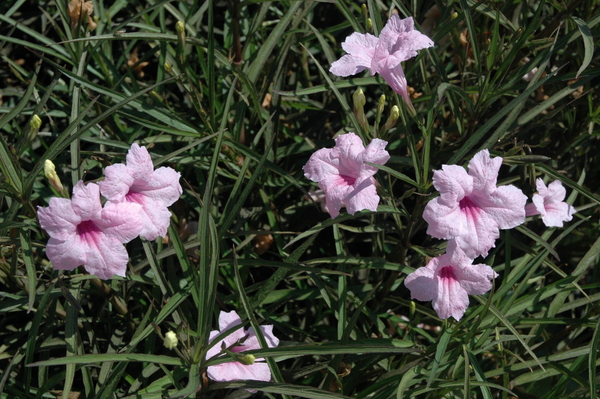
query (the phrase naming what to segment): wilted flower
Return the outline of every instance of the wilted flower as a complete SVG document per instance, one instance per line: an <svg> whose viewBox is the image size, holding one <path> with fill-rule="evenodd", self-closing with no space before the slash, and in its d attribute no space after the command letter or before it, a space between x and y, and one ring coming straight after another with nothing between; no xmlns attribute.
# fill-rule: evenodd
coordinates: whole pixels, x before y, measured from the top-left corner
<svg viewBox="0 0 600 399"><path fill-rule="evenodd" d="M143 222L143 226L140 236L148 240L153 240L160 236L165 236L170 222L171 212L166 208L172 204L182 195L182 188L179 182L180 173L169 167L162 167L155 170L150 156L146 148L133 143L126 157L127 164L116 164L109 166L105 169L106 179L99 183L102 195L108 199L108 203L120 203L124 202L138 204L142 206L141 218Z"/></svg>
<svg viewBox="0 0 600 399"><path fill-rule="evenodd" d="M342 47L348 54L332 64L330 70L333 74L344 77L356 74L368 68L372 76L379 72L395 92L401 95L407 104L411 104L407 89L407 82L402 67L400 63L418 55L416 51L434 46L432 40L414 29L414 22L412 17L401 20L397 14L393 14L381 32L379 38L368 33L364 34L356 32L351 35L342 43Z"/></svg>
<svg viewBox="0 0 600 399"><path fill-rule="evenodd" d="M98 185L92 183L87 186L80 180L73 189L73 196L72 200L61 198L51 198L49 207L38 207L38 216L41 226L50 236L46 249L47 256L53 262L55 269L66 270L72 270L81 265L85 266L88 273L95 275L102 279L109 279L114 275L125 276L128 254L123 244L129 242L138 235L142 227L142 222L139 216L141 206L134 203L107 204L102 209Z"/></svg>
<svg viewBox="0 0 600 399"><path fill-rule="evenodd" d="M405 282L406 287L411 291L411 297L420 301L432 301L432 306L440 318L445 319L451 316L458 320L462 318L469 304L468 295L480 295L489 291L492 286L491 282L497 275L490 266L483 264L473 265L471 259L457 246L456 241L450 240L448 245L446 254L431 259L425 267L421 267L406 277Z"/></svg>
<svg viewBox="0 0 600 399"><path fill-rule="evenodd" d="M474 258L480 255L487 256L489 249L495 246L495 241L499 236L499 229L510 229L525 222L525 205L527 198L520 189L511 185L496 187L497 177L502 161L502 157L490 158L488 150L483 150L476 154L469 163L468 174L464 168L456 165L443 165L441 170L434 171L433 182L435 188L440 192L440 196L429 202L424 210L423 217L429 224L427 233L435 238L446 239L455 239L458 245L469 257Z"/></svg>
<svg viewBox="0 0 600 399"><path fill-rule="evenodd" d="M537 215L541 215L543 223L549 227L563 227L563 222L572 220L572 215L576 213L575 208L563 201L566 195L566 191L560 180L553 181L547 188L542 178L537 178L536 183L538 193L533 195L532 203L526 205L525 210L527 216Z"/></svg>
<svg viewBox="0 0 600 399"><path fill-rule="evenodd" d="M223 353L231 353L238 361L218 364L207 368L207 374L209 378L215 381L251 380L264 381L269 381L271 378L271 374L268 364L264 362L263 358L256 358L250 355L235 355L241 352L253 350L261 349L257 336L253 328L246 330L239 328L230 334L210 348L206 355L206 359L210 359ZM209 339L211 342L222 333L233 329L237 326L241 325L241 319L235 311L227 312L221 311L219 317L219 330L211 331ZM273 325L260 326L260 328L269 348L277 347L279 343L279 339L273 335Z"/></svg>
<svg viewBox="0 0 600 399"><path fill-rule="evenodd" d="M340 135L336 140L335 148L323 148L314 153L303 168L306 178L319 183L319 187L325 192L327 208L332 218L338 217L342 204L346 206L348 213L352 215L358 211L365 209L376 211L380 199L376 191L374 175L378 169L365 163L368 162L383 165L389 160L390 156L385 149L387 142L376 138L365 148L360 138L353 133Z"/></svg>
<svg viewBox="0 0 600 399"><path fill-rule="evenodd" d="M91 16L94 10L93 1L75 0L69 1L68 7L69 15L71 19L71 25L76 28L80 23L82 21L87 18L88 28L89 26L90 31L94 30L97 26L96 22L91 18Z"/></svg>

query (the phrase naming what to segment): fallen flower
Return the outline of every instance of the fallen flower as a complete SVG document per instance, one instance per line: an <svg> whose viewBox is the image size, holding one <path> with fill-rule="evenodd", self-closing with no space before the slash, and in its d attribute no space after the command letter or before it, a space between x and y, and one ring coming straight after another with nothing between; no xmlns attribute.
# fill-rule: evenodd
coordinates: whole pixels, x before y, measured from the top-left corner
<svg viewBox="0 0 600 399"><path fill-rule="evenodd" d="M251 380L264 381L270 381L271 377L271 373L268 365L262 357L257 359L250 355L234 355L245 351L261 349L254 329L251 327L247 330L239 328L218 342L207 351L206 360L227 353L231 354L239 361L234 361L207 367L207 374L209 378L215 381ZM219 330L211 331L209 338L210 343L221 334L225 332L233 329L237 326L241 325L241 319L235 311L227 312L221 311L219 317ZM279 339L273 335L273 325L266 325L260 327L269 348L277 347L279 343Z"/></svg>
<svg viewBox="0 0 600 399"><path fill-rule="evenodd" d="M52 197L48 207L38 207L38 216L41 226L50 236L46 249L47 256L53 263L55 268L61 270L72 270L79 266L83 265L88 273L95 275L102 279L109 279L114 275L125 276L126 268L129 257L123 243L127 243L138 235L142 227L142 222L138 216L141 210L141 205L129 203L101 205L98 185L92 183L86 185L80 180L73 189L73 200Z"/></svg>
<svg viewBox="0 0 600 399"><path fill-rule="evenodd" d="M108 203L119 203L124 202L140 204L143 211L139 214L143 221L143 226L140 236L148 240L153 240L160 236L165 237L170 221L171 214L167 207L173 204L182 194L182 188L179 182L180 173L169 167L161 167L155 170L150 155L145 147L140 147L137 143L133 143L126 157L126 164L116 164L109 166L105 169L106 179L99 183L102 195L108 199Z"/></svg>
<svg viewBox="0 0 600 399"><path fill-rule="evenodd" d="M532 200L533 202L525 206L526 216L541 215L543 223L548 227L563 227L563 222L572 220L572 215L576 213L575 208L563 201L566 195L566 191L560 180L553 181L547 188L542 178L536 179L536 186L538 193L534 194Z"/></svg>
<svg viewBox="0 0 600 399"><path fill-rule="evenodd" d="M364 34L356 32L346 38L341 47L348 53L332 64L330 71L335 75L344 77L356 74L368 68L372 76L379 73L396 93L400 94L409 106L411 102L407 90L407 82L402 68L401 62L417 56L417 51L435 45L432 40L418 31L414 30L414 22L412 16L401 20L397 14L393 14L386 24L378 38L368 33Z"/></svg>
<svg viewBox="0 0 600 399"><path fill-rule="evenodd" d="M425 208L423 217L429 224L427 233L435 238L446 239L454 239L467 256L474 258L480 255L487 256L489 249L495 246L495 241L499 236L499 229L507 229L515 227L525 222L525 205L527 198L520 189L511 185L496 187L498 173L503 161L501 157L491 158L487 149L476 154L469 163L468 174L464 168L456 165L443 165L441 170L434 171L433 182L435 188L440 192L440 196L430 201Z"/></svg>
<svg viewBox="0 0 600 399"><path fill-rule="evenodd" d="M360 138L354 133L340 135L336 140L335 148L323 148L313 154L303 169L307 178L318 183L319 187L325 192L327 208L332 218L337 217L343 204L346 206L348 213L352 215L360 210L366 209L376 211L380 199L376 191L374 175L378 169L365 163L368 162L383 165L390 159L389 153L385 149L387 142L379 139L373 139L369 145L365 148Z"/></svg>
<svg viewBox="0 0 600 399"><path fill-rule="evenodd" d="M455 240L449 240L446 254L431 259L425 267L421 267L406 277L405 282L406 287L411 291L411 297L420 301L432 301L432 306L442 320L453 316L457 321L462 318L469 304L468 295L481 295L489 291L492 286L492 280L499 275L489 266L484 264L473 265L471 259L458 247Z"/></svg>

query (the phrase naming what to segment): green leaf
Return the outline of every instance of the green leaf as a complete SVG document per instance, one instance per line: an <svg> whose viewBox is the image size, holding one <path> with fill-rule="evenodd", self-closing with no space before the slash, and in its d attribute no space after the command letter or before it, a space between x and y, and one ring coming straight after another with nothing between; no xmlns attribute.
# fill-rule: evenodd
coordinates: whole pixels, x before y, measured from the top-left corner
<svg viewBox="0 0 600 399"><path fill-rule="evenodd" d="M576 24L581 34L584 46L584 59L577 73L576 78L588 67L592 60L594 51L594 42L593 35L590 28L584 21L577 17L571 15L571 18Z"/></svg>

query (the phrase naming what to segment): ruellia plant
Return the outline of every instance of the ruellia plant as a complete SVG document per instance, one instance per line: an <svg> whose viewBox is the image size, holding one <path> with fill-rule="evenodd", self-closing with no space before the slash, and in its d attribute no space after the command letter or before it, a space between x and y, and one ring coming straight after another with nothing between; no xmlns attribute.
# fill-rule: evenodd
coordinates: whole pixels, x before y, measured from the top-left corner
<svg viewBox="0 0 600 399"><path fill-rule="evenodd" d="M388 399L393 398L596 398L598 389L600 239L598 226L600 155L599 39L600 7L594 0L520 2L463 0L411 2L377 1L17 0L0 3L0 391L1 399L226 398Z"/></svg>

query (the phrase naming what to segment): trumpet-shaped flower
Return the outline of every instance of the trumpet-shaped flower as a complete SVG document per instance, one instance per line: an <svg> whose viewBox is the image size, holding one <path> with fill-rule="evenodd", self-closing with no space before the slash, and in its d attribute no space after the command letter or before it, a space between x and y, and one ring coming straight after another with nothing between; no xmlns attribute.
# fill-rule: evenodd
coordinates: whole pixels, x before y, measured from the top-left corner
<svg viewBox="0 0 600 399"><path fill-rule="evenodd" d="M451 316L458 320L462 318L469 304L468 295L480 295L489 291L492 286L492 280L499 275L489 266L484 264L473 265L471 259L458 247L455 240L450 240L448 245L446 254L431 259L427 265L418 269L406 277L405 282L406 287L411 291L411 297L420 301L432 301L432 306L440 318L445 319Z"/></svg>
<svg viewBox="0 0 600 399"><path fill-rule="evenodd" d="M411 104L407 89L407 81L400 63L418 55L416 51L434 46L432 40L425 35L415 30L413 18L400 19L397 14L393 14L386 24L378 38L368 33L364 34L355 32L342 43L342 47L348 54L332 64L330 71L335 75L344 77L356 74L368 68L372 76L379 73L396 93L400 94L409 105Z"/></svg>
<svg viewBox="0 0 600 399"><path fill-rule="evenodd" d="M245 362L234 361L207 367L207 373L209 378L215 381L251 380L264 381L269 381L271 378L271 374L268 364L264 362L262 358L256 359L252 356L243 356L239 355L238 359ZM255 331L252 327L247 330L239 328L218 342L207 351L206 358L209 359L218 356L223 352L229 352L234 355L245 351L261 349ZM209 338L210 343L216 339L220 334L233 329L241 324L241 319L235 311L227 312L221 311L219 317L219 330L211 331ZM265 325L260 328L269 348L277 347L279 343L279 339L273 335L273 325Z"/></svg>
<svg viewBox="0 0 600 399"><path fill-rule="evenodd" d="M55 197L51 199L48 207L38 207L38 217L42 228L47 231L50 237L46 249L47 256L53 262L55 269L66 270L72 270L81 265L85 266L88 273L95 275L102 279L109 279L114 275L125 276L126 267L129 257L123 243L127 243L138 235L142 227L142 222L138 216L141 210L141 205L131 203L108 204L103 208L100 201L99 188L97 184L85 184L80 180L73 189L73 200Z"/></svg>
<svg viewBox="0 0 600 399"><path fill-rule="evenodd" d="M443 165L441 170L434 171L433 182L435 188L440 192L440 196L429 202L424 210L423 217L429 224L427 233L435 238L446 239L455 239L458 245L469 257L474 258L480 255L487 256L489 249L495 246L495 241L499 236L499 229L507 229L515 227L525 222L525 205L527 198L520 189L511 185L496 187L497 177L502 161L502 157L490 158L488 150L483 150L476 154L469 163L469 172L457 165Z"/></svg>
<svg viewBox="0 0 600 399"><path fill-rule="evenodd" d="M553 181L547 187L541 178L537 178L536 183L538 193L533 196L532 203L526 205L525 209L527 216L537 215L541 215L545 225L549 227L563 227L563 222L572 220L572 215L576 213L575 208L563 201L566 195L566 191L560 180Z"/></svg>
<svg viewBox="0 0 600 399"><path fill-rule="evenodd" d="M141 147L137 144L133 143L126 157L126 164L116 164L109 166L105 169L106 179L99 183L102 195L107 198L109 203L133 203L141 205L142 209L140 216L143 221L143 227L140 236L148 240L153 240L160 236L165 236L170 222L171 212L166 208L172 204L182 195L182 188L179 182L180 173L169 167L161 167L155 170L150 155L145 147Z"/></svg>
<svg viewBox="0 0 600 399"><path fill-rule="evenodd" d="M332 218L337 217L344 203L349 214L353 214L360 210L366 209L376 211L380 199L376 191L374 175L378 169L365 163L368 162L383 165L391 158L385 148L387 142L376 138L365 148L360 138L353 133L340 135L335 141L335 148L323 148L314 153L303 168L306 178L319 183L319 187L325 192L327 208Z"/></svg>

